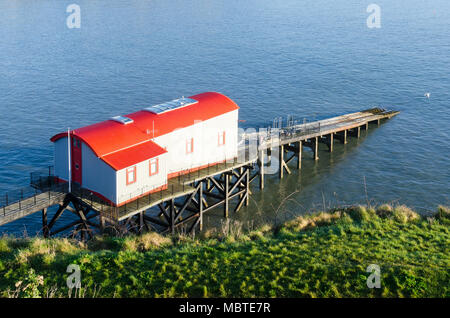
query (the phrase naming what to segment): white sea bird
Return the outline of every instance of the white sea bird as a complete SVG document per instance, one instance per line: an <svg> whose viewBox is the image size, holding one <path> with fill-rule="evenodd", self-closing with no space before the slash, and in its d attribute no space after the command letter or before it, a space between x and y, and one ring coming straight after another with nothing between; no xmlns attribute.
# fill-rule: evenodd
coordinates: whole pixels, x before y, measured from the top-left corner
<svg viewBox="0 0 450 318"><path fill-rule="evenodd" d="M430 98L430 95L432 95L428 92L423 95L427 98Z"/></svg>

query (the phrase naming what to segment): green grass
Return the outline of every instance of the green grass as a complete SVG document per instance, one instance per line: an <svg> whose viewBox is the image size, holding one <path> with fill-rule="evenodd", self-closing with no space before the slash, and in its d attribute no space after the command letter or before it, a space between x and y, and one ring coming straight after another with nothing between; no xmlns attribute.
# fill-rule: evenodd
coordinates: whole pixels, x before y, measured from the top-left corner
<svg viewBox="0 0 450 318"><path fill-rule="evenodd" d="M226 229L215 233L205 233L202 238L176 237L162 237L154 233L122 238L99 238L86 245L65 239L53 239L45 240L40 238L22 239L7 237L0 239L0 295L4 297L59 297L75 294L66 287L67 265L80 264L82 288L77 295L83 297L264 297L450 297L449 209L441 206L434 217L420 217L405 206L391 207L385 204L375 210L359 206L301 217L275 228L265 227L248 232L238 229L239 223L229 223ZM381 288L369 289L365 283L369 275L366 271L368 264L378 264L381 268Z"/></svg>

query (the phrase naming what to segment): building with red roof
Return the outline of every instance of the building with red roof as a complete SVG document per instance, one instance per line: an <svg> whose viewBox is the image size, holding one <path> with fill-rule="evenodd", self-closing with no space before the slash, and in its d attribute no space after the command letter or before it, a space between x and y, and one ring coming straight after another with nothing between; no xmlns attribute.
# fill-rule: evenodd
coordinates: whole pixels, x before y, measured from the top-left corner
<svg viewBox="0 0 450 318"><path fill-rule="evenodd" d="M229 98L219 93L208 92L145 108L139 111L122 116L117 116L105 121L55 135L51 139L55 146L55 173L62 181L68 181L70 176L71 181L90 191L114 205L119 206L146 194L166 188L170 178L202 167L237 157L237 142L238 106ZM67 141L70 134L70 143Z"/></svg>

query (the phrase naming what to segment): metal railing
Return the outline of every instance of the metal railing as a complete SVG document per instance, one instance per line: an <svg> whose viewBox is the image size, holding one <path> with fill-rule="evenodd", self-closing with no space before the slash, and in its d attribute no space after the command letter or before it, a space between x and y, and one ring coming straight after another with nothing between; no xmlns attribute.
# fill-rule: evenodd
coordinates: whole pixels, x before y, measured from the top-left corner
<svg viewBox="0 0 450 318"><path fill-rule="evenodd" d="M6 218L14 216L27 215L34 206L52 205L56 201L65 196L68 190L68 184L66 183L59 184L53 183L50 187L46 187L45 190L32 187L27 187L12 191L0 196L0 217Z"/></svg>
<svg viewBox="0 0 450 318"><path fill-rule="evenodd" d="M256 135L259 146L272 145L276 145L281 143L285 140L296 138L313 134L317 134L321 132L321 122L313 122L311 123L306 123L298 125L293 125L288 127L271 129L259 132L252 136L254 139Z"/></svg>
<svg viewBox="0 0 450 318"><path fill-rule="evenodd" d="M60 196L67 193L68 187L67 183L59 183L53 172L53 167L50 166L44 169L30 173L30 184L29 186L9 191L1 195L0 196L0 216L7 217L26 209L28 210L32 207L37 205L41 206L45 202L51 203Z"/></svg>

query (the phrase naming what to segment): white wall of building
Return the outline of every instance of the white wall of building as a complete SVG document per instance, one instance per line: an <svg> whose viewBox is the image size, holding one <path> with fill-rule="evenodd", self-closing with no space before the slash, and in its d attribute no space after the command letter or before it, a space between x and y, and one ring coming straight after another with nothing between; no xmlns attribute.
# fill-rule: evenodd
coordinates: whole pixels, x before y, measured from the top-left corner
<svg viewBox="0 0 450 318"><path fill-rule="evenodd" d="M176 130L168 134L154 138L154 141L159 145L167 150L167 173L170 174L202 166L237 157L238 129L238 110L236 110L202 122L197 123L192 126ZM186 153L186 143L190 138L194 138L194 149L193 153ZM219 134L225 131L225 145L218 145L219 135Z"/></svg>
<svg viewBox="0 0 450 318"><path fill-rule="evenodd" d="M120 204L141 195L149 192L156 188L163 186L167 184L167 152L157 157L159 165L158 174L150 176L150 159L136 164L136 182L127 185L127 168L120 170L116 172L117 196L116 204Z"/></svg>
<svg viewBox="0 0 450 318"><path fill-rule="evenodd" d="M116 171L93 153L89 146L82 142L82 187L98 193L109 199L111 201L117 203L116 175Z"/></svg>
<svg viewBox="0 0 450 318"><path fill-rule="evenodd" d="M56 176L63 180L68 181L68 154L67 141L67 137L64 137L59 139L54 142L54 172Z"/></svg>

